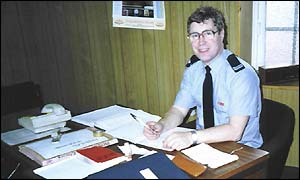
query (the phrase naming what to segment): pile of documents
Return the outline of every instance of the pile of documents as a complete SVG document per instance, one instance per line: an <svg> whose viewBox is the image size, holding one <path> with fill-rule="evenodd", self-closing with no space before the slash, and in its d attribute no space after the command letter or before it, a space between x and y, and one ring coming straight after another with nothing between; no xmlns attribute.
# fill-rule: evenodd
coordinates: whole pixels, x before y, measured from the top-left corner
<svg viewBox="0 0 300 180"><path fill-rule="evenodd" d="M105 130L105 132L117 138L121 139L137 144L139 144L154 148L161 149L169 151L170 149L163 148L163 140L170 134L175 131L185 132L187 131L191 131L191 129L179 127L170 130L162 134L158 139L154 140L149 140L143 135L144 124L149 121L158 121L162 118L160 116L151 114L142 110L136 110L115 105L109 107L90 112L73 117L72 120L73 121L93 127L94 126L99 128ZM142 123L137 121L130 115L132 114L138 118L144 122Z"/></svg>
<svg viewBox="0 0 300 180"><path fill-rule="evenodd" d="M100 162L91 162L92 160L76 152L76 155L71 157L71 158L52 164L35 169L33 172L38 175L47 179L80 179L85 178L89 175L100 171L120 163L126 161L127 157L123 155L106 161Z"/></svg>
<svg viewBox="0 0 300 180"><path fill-rule="evenodd" d="M19 146L19 151L42 166L45 166L57 162L75 155L75 151L79 149L91 146L106 146L117 143L118 141L116 138L110 139L104 136L98 137L94 137L92 131L87 129L83 129L68 133L62 135L60 141L55 143L52 142L52 138L49 138L22 145Z"/></svg>

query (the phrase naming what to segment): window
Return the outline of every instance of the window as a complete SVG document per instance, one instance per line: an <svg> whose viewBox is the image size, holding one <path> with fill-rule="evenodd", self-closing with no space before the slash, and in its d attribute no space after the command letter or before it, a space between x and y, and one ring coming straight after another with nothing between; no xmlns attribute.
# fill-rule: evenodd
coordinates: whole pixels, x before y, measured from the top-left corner
<svg viewBox="0 0 300 180"><path fill-rule="evenodd" d="M256 69L261 66L268 67L277 67L295 65L299 65L299 1L254 1L253 4L252 47L252 58L251 62L253 67Z"/></svg>

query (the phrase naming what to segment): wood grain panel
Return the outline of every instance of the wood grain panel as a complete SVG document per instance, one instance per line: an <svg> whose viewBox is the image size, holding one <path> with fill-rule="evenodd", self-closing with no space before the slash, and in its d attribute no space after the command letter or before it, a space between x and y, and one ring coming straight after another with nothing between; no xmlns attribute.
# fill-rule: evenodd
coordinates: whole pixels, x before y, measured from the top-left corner
<svg viewBox="0 0 300 180"><path fill-rule="evenodd" d="M143 47L142 30L136 29L138 30L125 28L121 30L121 39L122 45L121 43L123 61L124 75L126 77L125 81L126 95L127 104L134 108L138 108L147 109L147 105L146 84L145 63L144 60Z"/></svg>
<svg viewBox="0 0 300 180"><path fill-rule="evenodd" d="M170 12L171 10L169 4L173 2L165 2L166 24L166 30L162 31L155 31L155 39L154 43L155 45L156 59L158 64L157 68L158 80L157 78L158 82L159 95L158 93L159 101L159 110L160 110L159 114L164 114L169 108L172 105L175 94L174 83L172 60L172 55L171 50L172 52L171 43L171 29L170 25L171 23L171 19L166 17L170 17Z"/></svg>
<svg viewBox="0 0 300 180"><path fill-rule="evenodd" d="M91 2L84 3L85 8L88 31L89 50L91 55L91 69L93 82L95 90L91 97L95 99L96 101L93 108L98 108L103 106L103 104L109 104L115 101L115 97L114 96L115 92L114 81L114 74L113 65L111 62L112 56L110 51L103 51L110 48L110 39L108 35L109 29L109 22L107 18L107 10L105 2L93 2L89 1Z"/></svg>
<svg viewBox="0 0 300 180"><path fill-rule="evenodd" d="M158 107L156 103L160 101L158 95L158 83L157 78L158 80L157 67L159 66L159 62L156 61L156 57L154 51L155 53L155 47L154 43L146 43L149 42L153 42L155 37L153 31L151 30L146 30L142 32L143 40L143 48L145 65L146 81L146 87L148 103L148 112L155 113L153 114L158 114L159 112L159 105Z"/></svg>
<svg viewBox="0 0 300 180"><path fill-rule="evenodd" d="M170 58L172 59L172 63L174 71L173 73L174 81L174 89L179 89L180 82L182 78L182 76L186 62L187 57L185 57L185 48L183 47L189 46L189 41L186 37L186 19L184 19L182 14L178 13L179 12L183 12L183 7L182 2L177 1L179 2L175 2L169 3L169 5L171 10L169 19L171 28L171 34L172 38L170 43L172 46L172 51Z"/></svg>
<svg viewBox="0 0 300 180"><path fill-rule="evenodd" d="M89 103L85 102L90 98L93 87L91 88L92 79L91 70L89 50L87 34L87 29L86 22L84 18L84 9L81 5L81 2L76 2L72 3L68 2L64 2L65 19L66 25L67 37L66 37L69 42L71 53L71 57L70 62L72 65L73 72L72 75L74 78L73 86L73 90L68 93L74 93L76 96L76 101L74 101L75 105L73 111L80 113L88 110L86 106L96 102L92 101Z"/></svg>
<svg viewBox="0 0 300 180"><path fill-rule="evenodd" d="M27 80L31 80L41 85L43 96L46 103L59 103L70 109L73 115L114 104L120 104L134 108L138 108L158 115L163 116L172 104L177 93L187 59L192 55L190 44L186 36L186 20L194 10L201 5L212 5L223 10L230 11L229 22L234 22L228 35L232 37L230 42L233 48L239 46L239 40L234 33L238 32L239 26L235 26L239 23L236 7L237 2L169 1L165 1L166 21L166 30L148 30L112 27L112 2L81 1L71 2L67 1L45 2L32 1L28 2L6 1L1 3L1 20L2 25L1 36L1 50L5 52L1 54L1 86L8 85Z"/></svg>
<svg viewBox="0 0 300 180"><path fill-rule="evenodd" d="M64 2L58 1L53 2L48 2L49 15L49 25L51 22L51 26L49 26L49 32L51 32L51 36L50 34L47 35L52 37L53 56L56 60L56 64L55 64L59 78L58 82L57 80L58 94L60 95L60 99L58 101L54 101L51 97L50 100L46 100L47 103L52 102L56 102L63 105L65 107L72 110L78 108L77 101L77 95L74 90L74 87L76 83L74 74L75 74L72 61L72 50L70 46L69 36L69 32L67 26L68 21L67 20L67 12L64 6ZM53 92L45 92L44 90L43 94L47 93L49 94ZM45 84L41 86L46 86Z"/></svg>
<svg viewBox="0 0 300 180"><path fill-rule="evenodd" d="M113 74L115 74L111 77L105 77L113 81L115 85L114 87L115 95L115 103L117 104L128 105L127 102L125 84L125 80L126 78L124 74L123 63L122 51L120 38L121 34L121 28L118 28L112 27L112 2L108 1L105 5L106 5L107 13L106 15L109 23L108 24L109 31L108 31L107 35L109 35L110 41L110 47L109 52L111 52L111 57L112 57L111 61L113 66Z"/></svg>
<svg viewBox="0 0 300 180"><path fill-rule="evenodd" d="M24 47L24 42L22 36L22 28L19 21L15 21L18 19L18 7L16 3L7 1L8 2L1 2L1 84L8 84L12 82L16 82L16 83L25 81L30 78L30 73L28 70L28 64L26 60L26 53Z"/></svg>

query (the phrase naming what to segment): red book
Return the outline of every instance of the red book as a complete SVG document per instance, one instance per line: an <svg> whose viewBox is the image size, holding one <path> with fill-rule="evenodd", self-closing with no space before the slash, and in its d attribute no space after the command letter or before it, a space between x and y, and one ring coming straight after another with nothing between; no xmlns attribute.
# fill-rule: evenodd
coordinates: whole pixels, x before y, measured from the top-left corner
<svg viewBox="0 0 300 180"><path fill-rule="evenodd" d="M111 160L112 159L123 156L122 154L114 151L108 148L103 147L99 146L94 146L89 148L77 150L77 152L84 156L85 156L94 161L98 163L100 163Z"/></svg>

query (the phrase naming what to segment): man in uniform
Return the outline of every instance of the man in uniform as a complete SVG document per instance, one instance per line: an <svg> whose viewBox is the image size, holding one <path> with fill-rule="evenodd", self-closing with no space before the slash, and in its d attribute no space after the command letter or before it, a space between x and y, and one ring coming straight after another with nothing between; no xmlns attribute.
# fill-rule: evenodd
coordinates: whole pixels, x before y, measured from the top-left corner
<svg viewBox="0 0 300 180"><path fill-rule="evenodd" d="M187 26L188 37L194 54L186 66L181 83L180 88L173 105L161 120L157 122L150 121L144 129L144 135L149 139L156 139L164 132L180 125L190 109L196 106L197 110L196 129L190 132L175 132L169 135L164 141L164 147L172 149L180 150L199 143L210 143L226 141L235 141L247 145L251 147L258 148L262 145L263 141L259 128L259 118L261 110L261 95L259 78L256 72L247 62L236 56L230 51L224 48L226 44L226 38L224 39L226 27L224 16L219 10L211 7L202 7L195 10L188 19ZM204 81L210 82L211 95L207 95L204 86Z"/></svg>

